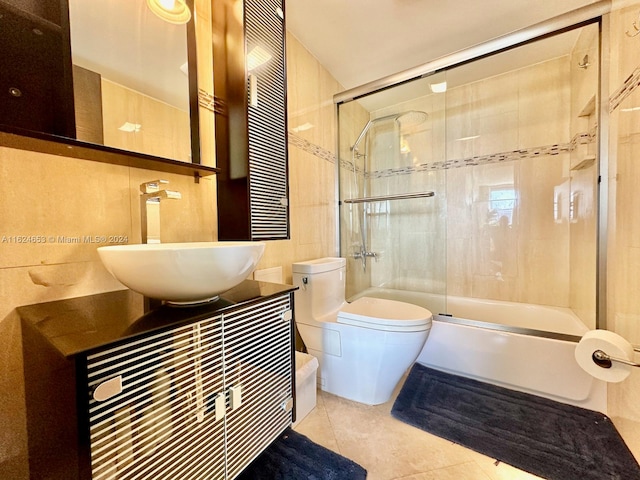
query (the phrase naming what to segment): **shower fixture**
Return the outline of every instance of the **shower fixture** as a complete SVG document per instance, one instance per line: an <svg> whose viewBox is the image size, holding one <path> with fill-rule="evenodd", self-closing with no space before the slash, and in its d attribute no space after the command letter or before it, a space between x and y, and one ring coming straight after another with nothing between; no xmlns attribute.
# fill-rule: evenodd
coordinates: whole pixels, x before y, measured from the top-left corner
<svg viewBox="0 0 640 480"><path fill-rule="evenodd" d="M367 168L366 162L367 156L367 148L365 142L365 153L361 153L358 149L359 144L363 141L372 127L376 124L388 121L392 121L401 128L413 127L421 124L427 120L428 116L426 112L414 110L411 110L379 117L369 120L357 138L354 144L351 148L352 156L351 160L353 171L354 190L356 193L356 197L360 197L365 201L364 188L364 178ZM360 245L356 247L356 251L352 254L352 258L361 260L362 264L363 272L366 272L367 258L372 258L378 261L379 253L367 250L367 207L363 204L367 202L350 201L344 203L355 203L354 207L356 210L356 218L358 218L360 230ZM359 192L358 186L356 160L360 158L363 158L363 193Z"/></svg>
<svg viewBox="0 0 640 480"><path fill-rule="evenodd" d="M428 113L421 111L416 111L412 110L410 111L402 112L371 119L365 126L352 147L351 148L352 151L358 151L357 147L362 140L373 125L384 121L393 120L404 126L415 126L421 124L428 118Z"/></svg>

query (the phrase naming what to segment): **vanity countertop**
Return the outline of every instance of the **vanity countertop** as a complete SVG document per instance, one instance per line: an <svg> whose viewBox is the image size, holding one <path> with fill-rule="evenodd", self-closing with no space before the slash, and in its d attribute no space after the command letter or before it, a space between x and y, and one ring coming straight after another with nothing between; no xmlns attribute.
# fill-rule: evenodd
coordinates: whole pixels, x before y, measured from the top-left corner
<svg viewBox="0 0 640 480"><path fill-rule="evenodd" d="M295 286L248 280L222 294L217 301L189 307L163 305L144 314L144 296L129 290L122 290L19 307L17 311L22 320L37 330L64 356L68 357L87 352L99 347L143 334L188 322L203 320L275 296L296 290Z"/></svg>

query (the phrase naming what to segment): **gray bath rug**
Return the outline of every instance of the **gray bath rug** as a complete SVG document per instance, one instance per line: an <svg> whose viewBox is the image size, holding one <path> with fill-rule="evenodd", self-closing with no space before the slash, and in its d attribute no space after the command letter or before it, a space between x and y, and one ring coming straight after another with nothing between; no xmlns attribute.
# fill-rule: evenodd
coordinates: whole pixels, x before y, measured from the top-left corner
<svg viewBox="0 0 640 480"><path fill-rule="evenodd" d="M415 363L392 409L392 416L406 423L548 480L640 480L640 467L608 417L603 414L439 371Z"/></svg>
<svg viewBox="0 0 640 480"><path fill-rule="evenodd" d="M236 480L365 480L367 475L366 470L354 462L313 442L308 438L288 428L271 446L269 446Z"/></svg>

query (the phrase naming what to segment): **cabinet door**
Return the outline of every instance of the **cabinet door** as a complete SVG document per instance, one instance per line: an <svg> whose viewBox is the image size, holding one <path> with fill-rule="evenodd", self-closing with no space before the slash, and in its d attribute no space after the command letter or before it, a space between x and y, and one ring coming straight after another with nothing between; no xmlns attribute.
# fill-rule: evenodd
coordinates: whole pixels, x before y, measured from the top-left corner
<svg viewBox="0 0 640 480"><path fill-rule="evenodd" d="M289 294L234 312L224 317L224 330L225 340L224 351L226 368L225 375L225 388L229 391L239 392L234 406L232 393L229 397L230 404L226 415L227 433L227 479L233 479L291 423L292 413L292 369L291 300Z"/></svg>
<svg viewBox="0 0 640 480"><path fill-rule="evenodd" d="M249 189L251 225L251 236L252 240L289 238L288 223L287 140L287 116L286 93L284 8L282 0L245 0L245 22L249 100L248 113L249 167L250 176Z"/></svg>
<svg viewBox="0 0 640 480"><path fill-rule="evenodd" d="M224 390L223 372L222 326L220 317L214 318L103 349L87 358L89 395L88 404L92 479L176 479L180 478L217 479L224 478L224 420L215 415L215 397Z"/></svg>
<svg viewBox="0 0 640 480"><path fill-rule="evenodd" d="M286 89L284 4L282 0L244 0L244 17L239 16L234 2L213 2L214 41L214 77L216 96L223 108L216 112L216 163L220 171L217 176L218 240L260 240L289 238L288 173L288 143ZM231 35L244 35L244 42L228 41Z"/></svg>

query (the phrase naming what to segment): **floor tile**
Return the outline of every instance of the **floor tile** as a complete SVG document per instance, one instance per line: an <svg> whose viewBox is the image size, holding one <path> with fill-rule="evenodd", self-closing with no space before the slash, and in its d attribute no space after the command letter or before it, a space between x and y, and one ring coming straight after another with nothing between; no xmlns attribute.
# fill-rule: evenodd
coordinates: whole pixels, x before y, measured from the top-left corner
<svg viewBox="0 0 640 480"><path fill-rule="evenodd" d="M390 412L399 388L389 402L375 406L366 405L344 399L319 390L317 396L317 406L294 428L317 443L355 461L368 471L367 480L533 480L539 478L493 459L399 421L391 416Z"/></svg>

